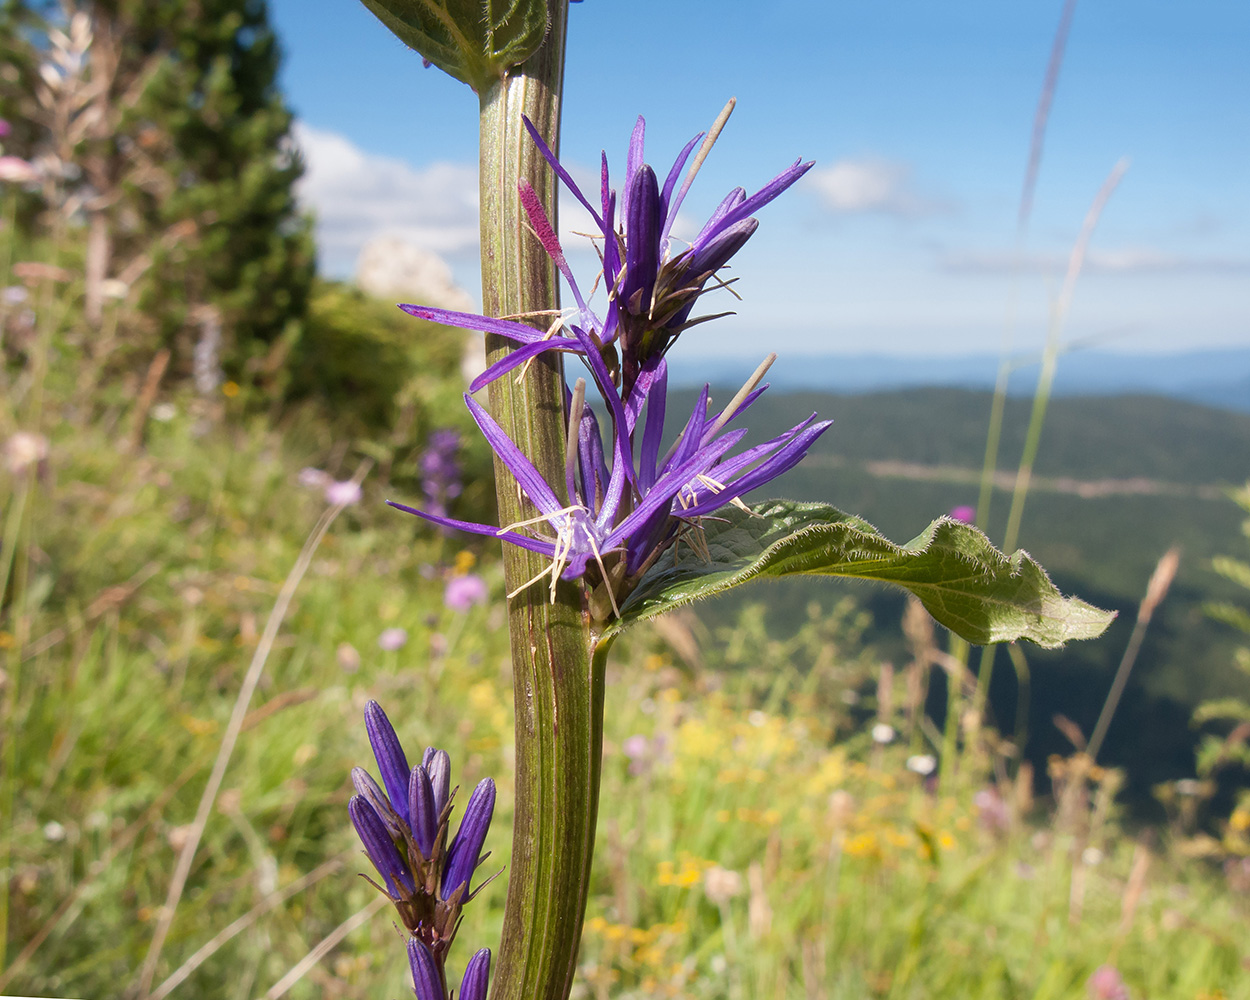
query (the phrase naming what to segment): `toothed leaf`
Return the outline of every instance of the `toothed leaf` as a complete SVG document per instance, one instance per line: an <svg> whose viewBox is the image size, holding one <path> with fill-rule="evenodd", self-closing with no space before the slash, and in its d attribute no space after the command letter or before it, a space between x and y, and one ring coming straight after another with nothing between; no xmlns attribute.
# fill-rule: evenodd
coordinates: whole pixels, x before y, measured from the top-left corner
<svg viewBox="0 0 1250 1000"><path fill-rule="evenodd" d="M547 0L362 0L365 6L393 33L431 63L480 93L512 67L523 62L541 46L548 28Z"/></svg>
<svg viewBox="0 0 1250 1000"><path fill-rule="evenodd" d="M1077 599L1063 597L1037 562L1023 550L1006 557L975 527L946 517L935 521L920 535L903 546L889 541L867 522L823 504L773 500L755 506L751 513L731 507L701 521L709 562L696 555L690 546L678 542L645 576L622 609L622 617L609 628L609 634L673 608L757 578L804 574L862 578L902 586L914 594L937 621L972 643L981 644L1026 639L1051 649L1071 640L1097 637L1115 616Z"/></svg>

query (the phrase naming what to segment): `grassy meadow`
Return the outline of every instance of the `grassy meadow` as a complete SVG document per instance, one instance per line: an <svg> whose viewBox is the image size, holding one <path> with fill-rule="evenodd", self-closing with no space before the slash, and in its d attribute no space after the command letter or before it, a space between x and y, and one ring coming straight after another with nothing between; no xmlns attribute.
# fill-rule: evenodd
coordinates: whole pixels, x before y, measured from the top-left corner
<svg viewBox="0 0 1250 1000"><path fill-rule="evenodd" d="M285 152L290 119L275 89L277 51L258 28L221 19L219 39L187 12L166 17L186 32L158 75L148 40L132 33L114 82L126 114L78 116L97 101L89 17L72 18L65 33L31 29L8 3L0 16L0 41L25 60L0 80L6 177L0 190L0 995L91 998L396 998L412 993L402 935L361 873L372 871L348 819L352 765L374 767L361 713L376 698L408 749L446 748L461 789L491 775L500 789L485 870L503 872L467 908L453 962L499 941L511 847L513 702L499 544L443 534L384 503L443 504L468 521L494 518L489 453L463 410L460 335L421 324L349 287L315 278L311 228L291 193L302 165ZM1125 772L1077 752L1089 721L1079 716L1054 754L1030 764L1020 718L998 733L962 651L910 604L874 619L871 589L772 587L671 614L628 632L614 647L609 673L598 847L574 995L579 1000L1250 1000L1250 796L1207 809L1212 785L1188 770L1159 790L1163 821L1146 825L1124 808ZM964 483L905 487L934 508L902 528L904 488L862 468L866 456L817 454L798 491L868 514L899 541L968 496ZM874 451L873 420L848 401L828 442L858 442L879 459L947 464L950 421L921 393L897 405L915 454ZM1110 565L1087 599L1115 595L1125 623L1101 642L1118 660L1151 566L1168 544L1139 502L1118 508L1139 563ZM1062 537L1025 518L1028 542L1068 586L1103 533L1078 531L1093 502L1066 497L1047 508ZM803 397L761 400L754 442L812 409ZM1159 432L1168 481L1210 487ZM1218 479L1241 482L1246 438L1231 433ZM1241 546L1235 505L1203 495L1226 529L1225 553ZM1028 676L1026 651L999 651L999 676ZM264 65L228 87L248 44ZM1187 711L1168 730L1142 731L1155 741L1189 735ZM1228 753L1245 748L1249 729L1224 728ZM1040 465L1039 475L1084 475L1083 469ZM1194 499L1167 495L1179 522ZM1177 642L1172 678L1191 666Z"/></svg>
<svg viewBox="0 0 1250 1000"><path fill-rule="evenodd" d="M412 454L388 456L348 435L308 401L275 412L227 381L208 399L180 387L148 398L105 386L85 402L65 327L48 331L46 369L11 370L11 399L27 407L39 389L47 454L3 479L8 599L0 635L4 668L3 866L8 883L3 993L79 997L132 996L164 911L178 856L190 837L201 837L154 968L150 995L350 997L407 996L401 939L360 873L370 869L346 817L350 766L371 761L360 713L370 697L382 702L408 746L445 746L462 787L491 774L501 789L488 866L509 861L511 689L497 548L443 536L382 505L387 496L413 500ZM846 597L812 601L791 633L770 633L769 590L756 590L728 624L708 625L689 610L627 635L613 653L598 852L577 988L581 997L1082 997L1095 969L1114 965L1133 998L1250 998L1250 873L1231 851L1250 814L1236 811L1226 828L1230 853L1194 859L1182 816L1171 829L1124 829L1115 797L1120 776L1076 756L1051 761L1056 798L1035 799L1031 772L989 728L965 731L959 756L929 775L942 736L921 709L940 640L914 615L904 624L912 655L889 666L864 638L867 614ZM497 943L506 884L501 877L469 907L461 934L467 948ZM233 711L243 723L201 832L194 823ZM277 629L266 630L302 547L332 513ZM364 472L360 502L330 507L307 466L340 480ZM491 598L462 611L445 604L447 581L470 572L485 580ZM28 427L29 409L13 408L5 437ZM406 630L401 648L379 648L386 629ZM249 669L260 669L254 695L238 707Z"/></svg>

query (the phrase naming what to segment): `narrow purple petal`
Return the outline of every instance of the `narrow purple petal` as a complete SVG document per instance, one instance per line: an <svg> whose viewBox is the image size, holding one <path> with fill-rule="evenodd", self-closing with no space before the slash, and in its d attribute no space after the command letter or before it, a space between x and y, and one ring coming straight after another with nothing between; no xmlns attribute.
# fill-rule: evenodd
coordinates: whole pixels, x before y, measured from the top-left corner
<svg viewBox="0 0 1250 1000"><path fill-rule="evenodd" d="M670 458L663 464L666 470L677 464L684 463L691 454L698 450L706 423L706 413L709 395L709 386L705 385Z"/></svg>
<svg viewBox="0 0 1250 1000"><path fill-rule="evenodd" d="M644 164L645 122L643 117L639 115L632 133L627 154L624 182L622 190L622 215L628 219L631 202L633 198L632 187L635 176Z"/></svg>
<svg viewBox="0 0 1250 1000"><path fill-rule="evenodd" d="M723 427L727 426L740 417L769 387L770 383L763 383L744 397L732 414L721 423L723 411L710 421L707 424L700 442L701 446L706 445ZM794 429L773 439L775 441L784 441Z"/></svg>
<svg viewBox="0 0 1250 1000"><path fill-rule="evenodd" d="M654 369L655 373L652 389L648 394L647 409L638 472L640 490L645 494L653 487L658 471L657 466L662 439L665 414L667 382L667 363L663 357L659 357ZM639 375L639 383L643 380L647 365L644 365L644 372Z"/></svg>
<svg viewBox="0 0 1250 1000"><path fill-rule="evenodd" d="M607 537L606 543L610 548L628 539L643 525L649 522L658 509L668 510L680 491L700 474L706 474L724 454L746 435L745 428L730 432L709 445L696 451L681 463L676 465L672 463L647 494L627 517L621 521Z"/></svg>
<svg viewBox="0 0 1250 1000"><path fill-rule="evenodd" d="M424 943L416 937L409 937L407 945L414 984L414 991L418 1000L445 1000L442 983L435 960Z"/></svg>
<svg viewBox="0 0 1250 1000"><path fill-rule="evenodd" d="M466 393L464 399L471 414L493 449L513 474L526 494L543 515L552 515L564 508L564 504L559 501L546 481L520 449L494 420L487 411Z"/></svg>
<svg viewBox="0 0 1250 1000"><path fill-rule="evenodd" d="M579 429L579 463L582 482L582 502L591 510L601 509L605 491L610 478L602 446L602 439L596 418L591 408L587 406L583 410L582 420Z"/></svg>
<svg viewBox="0 0 1250 1000"><path fill-rule="evenodd" d="M397 502L387 500L387 505L439 525L485 536L496 537L532 551L551 557L554 553L554 543L525 536L513 531L500 531L499 527L460 520L431 514Z"/></svg>
<svg viewBox="0 0 1250 1000"><path fill-rule="evenodd" d="M401 884L409 892L415 892L415 882L411 873L401 857L381 818L362 796L356 795L349 801L349 815L371 861L383 879L387 890L392 899L398 900L402 897L399 888Z"/></svg>
<svg viewBox="0 0 1250 1000"><path fill-rule="evenodd" d="M489 977L491 957L491 950L483 948L474 954L467 965L461 984L459 1000L486 1000Z"/></svg>
<svg viewBox="0 0 1250 1000"><path fill-rule="evenodd" d="M575 339L553 337L546 339L540 339L521 346L509 352L501 360L490 366L473 380L469 391L474 393L503 375L519 367L531 358L536 357L548 351L570 351L579 352L583 350L582 344Z"/></svg>
<svg viewBox="0 0 1250 1000"><path fill-rule="evenodd" d="M751 447L717 464L715 471L715 476L726 481L746 470L755 463L771 456L785 445L793 441L796 436L811 425L816 418L814 413L799 424L769 440Z"/></svg>
<svg viewBox="0 0 1250 1000"><path fill-rule="evenodd" d="M613 465L605 494L598 514L595 518L595 525L599 533L606 531L615 520L628 482L636 478L636 471L633 467L631 454L627 444L618 436L615 441Z"/></svg>
<svg viewBox="0 0 1250 1000"><path fill-rule="evenodd" d="M675 205L671 200L673 190L690 154L706 133L701 132L688 142L678 155L671 168L664 184L661 195L661 201L665 216L665 223L662 235L662 243L666 245L672 224L675 219L686 190L684 186Z"/></svg>
<svg viewBox="0 0 1250 1000"><path fill-rule="evenodd" d="M569 190L590 213L602 231L604 223L599 214L587 200L573 180L547 145L530 120L522 115L522 122L541 153Z"/></svg>
<svg viewBox="0 0 1250 1000"><path fill-rule="evenodd" d="M704 228L692 245L692 249L697 249L713 236L717 230L726 228L748 217L789 188L814 165L814 160L803 163L797 160L792 166L781 173L752 196L741 201L717 220L717 226L713 227L711 220Z"/></svg>
<svg viewBox="0 0 1250 1000"><path fill-rule="evenodd" d="M395 811L405 823L409 822L407 792L409 769L407 759L388 717L377 702L371 700L366 705L364 714L367 732L383 781L390 802Z"/></svg>
<svg viewBox="0 0 1250 1000"><path fill-rule="evenodd" d="M434 793L429 775L424 766L415 766L411 772L409 786L409 805L413 835L417 845L426 859L430 859L438 827Z"/></svg>
<svg viewBox="0 0 1250 1000"><path fill-rule="evenodd" d="M733 499L742 496L785 473L800 462L814 442L832 425L832 421L822 421L802 431L773 456L750 472L730 483L727 490L716 494L708 500L681 511L679 517L697 517L711 512Z"/></svg>
<svg viewBox="0 0 1250 1000"><path fill-rule="evenodd" d="M637 425L638 418L652 390L656 377L657 361L662 361L662 356L654 356L647 360L639 370L633 386L624 407L627 434L632 435Z"/></svg>
<svg viewBox="0 0 1250 1000"><path fill-rule="evenodd" d="M500 319L413 304L400 304L399 308L414 317L472 331L497 334L521 343L530 343L545 336L546 332L516 321Z"/></svg>
<svg viewBox="0 0 1250 1000"><path fill-rule="evenodd" d="M486 777L478 784L469 800L459 829L448 850L447 862L443 877L442 896L446 900L462 885L466 885L464 899L469 893L468 883L480 861L481 851L490 826L496 795L495 785L492 779Z"/></svg>
<svg viewBox="0 0 1250 1000"><path fill-rule="evenodd" d="M729 192L713 212L692 243L690 249L692 250L713 236L725 225L724 220L728 218L733 210L745 200L745 190L739 186Z"/></svg>
<svg viewBox="0 0 1250 1000"><path fill-rule="evenodd" d="M606 288L611 289L615 287L619 277L621 267L620 248L614 228L616 223L616 197L615 192L610 192L608 197L604 223L605 243L603 253L604 282ZM603 340L608 341L606 334Z"/></svg>
<svg viewBox="0 0 1250 1000"><path fill-rule="evenodd" d="M590 370L610 411L617 444L614 448L614 454L622 450L627 456L631 454L626 414L618 393L611 380L611 375L599 351L582 329L572 326L572 331L582 345L584 362ZM625 461L623 469L614 464L612 474L615 478L619 471L625 478L632 482L634 478L634 470L631 461Z"/></svg>

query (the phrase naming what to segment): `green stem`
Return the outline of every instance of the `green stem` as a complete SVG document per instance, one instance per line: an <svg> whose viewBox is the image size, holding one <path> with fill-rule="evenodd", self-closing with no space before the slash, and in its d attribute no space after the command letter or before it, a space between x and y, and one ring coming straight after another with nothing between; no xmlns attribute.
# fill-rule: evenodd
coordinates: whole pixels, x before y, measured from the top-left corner
<svg viewBox="0 0 1250 1000"><path fill-rule="evenodd" d="M549 587L541 581L520 590L508 604L516 715L516 784L512 858L502 940L492 993L494 1000L566 1000L572 985L588 889L597 809L602 738L603 669L606 647L599 648L592 668L590 653L594 639L581 587L560 582L551 601ZM529 180L556 223L554 177L523 128L520 115L526 115L555 152L558 148L566 12L566 0L551 0L551 25L546 43L535 55L481 94L481 211L483 312L494 317L532 313L559 308L555 268L537 240L529 233L517 195L518 180ZM563 369L555 353L538 358L519 380L504 377L491 385L490 406L495 419L557 490L564 481ZM535 517L537 513L498 458L495 467L500 523L505 525ZM504 553L505 581L510 592L539 576L547 566L542 556L508 545ZM496 361L515 346L501 337L487 336L487 361ZM533 317L533 326L546 329L550 315Z"/></svg>

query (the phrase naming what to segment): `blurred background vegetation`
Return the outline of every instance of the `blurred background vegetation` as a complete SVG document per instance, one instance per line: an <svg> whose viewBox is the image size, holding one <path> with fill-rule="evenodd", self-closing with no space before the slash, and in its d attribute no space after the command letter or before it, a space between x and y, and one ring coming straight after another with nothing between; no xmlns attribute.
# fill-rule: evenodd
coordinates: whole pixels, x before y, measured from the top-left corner
<svg viewBox="0 0 1250 1000"><path fill-rule="evenodd" d="M292 196L302 166L275 78L279 49L260 0L5 0L0 6L0 440L0 682L4 719L0 764L0 993L66 996L406 996L403 955L387 916L349 923L373 898L346 814L350 766L370 763L360 713L369 697L381 701L408 746L445 746L461 785L492 774L501 788L490 865L506 866L510 850L512 689L497 545L443 534L383 506L388 496L487 522L493 518L489 455L461 406L463 335L416 321L350 285L317 277L310 225ZM1122 612L1109 637L1053 656L1020 649L1002 656L981 712L974 677L923 615L889 592L790 582L678 613L626 636L613 659L598 859L578 989L583 997L1250 997L1250 801L1245 790L1250 711L1248 504L1250 417L1153 398L1054 402L1023 539L1069 590ZM834 415L838 425L781 491L854 509L900 539L974 496L989 398L968 392L923 391L856 397L766 396L752 409L759 438L801 409ZM1084 753L1156 561L1175 542L1184 546L1180 572L1157 612L1101 756ZM467 909L464 951L498 941L503 879ZM246 714L205 824L193 822L236 711ZM471 575L485 583L489 602L458 600L449 585ZM1019 450L1024 417L1009 404L1004 454ZM172 900L173 870L190 843L192 867Z"/></svg>

